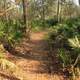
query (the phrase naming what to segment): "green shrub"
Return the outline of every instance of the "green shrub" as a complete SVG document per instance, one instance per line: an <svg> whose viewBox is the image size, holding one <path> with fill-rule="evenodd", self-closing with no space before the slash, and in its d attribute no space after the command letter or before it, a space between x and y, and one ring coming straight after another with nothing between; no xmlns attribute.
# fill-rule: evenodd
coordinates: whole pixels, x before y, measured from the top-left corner
<svg viewBox="0 0 80 80"><path fill-rule="evenodd" d="M56 48L58 49L58 56L60 60L64 67L68 67L66 66L71 67L69 68L73 71L71 73L73 74L74 73L75 75L76 71L75 73L75 68L78 67L79 69L80 65L80 61L79 63L80 59L80 18L76 18L78 19L72 19L65 21L67 22L60 23L54 26L53 27L53 28L52 32L50 32L49 36L50 34L49 40L54 43L50 44L50 45L54 45L51 47ZM56 46L58 47L55 47ZM70 70L69 71L70 73Z"/></svg>
<svg viewBox="0 0 80 80"><path fill-rule="evenodd" d="M61 23L55 26L53 26L53 31L50 33L50 37L52 40L56 40L56 39L58 36L61 36L64 44L64 42L67 43L69 38L73 38L73 37L78 36L79 37L80 36L79 26L80 26L80 19L76 20L74 19L74 20L69 20L63 23ZM63 40L63 39L65 39ZM64 41L64 40L66 40ZM55 36L54 35L55 35ZM58 40L58 39L57 39Z"/></svg>
<svg viewBox="0 0 80 80"><path fill-rule="evenodd" d="M8 21L3 21L5 22L1 21L0 22L0 42L4 42L2 41L7 42L8 42L12 44L13 43L14 44L16 42L20 40L23 35L21 28L22 24L20 22L16 20L12 20Z"/></svg>
<svg viewBox="0 0 80 80"><path fill-rule="evenodd" d="M63 49L59 49L58 52L59 53L58 56L59 56L61 61L65 67L71 65L72 62L69 52Z"/></svg>

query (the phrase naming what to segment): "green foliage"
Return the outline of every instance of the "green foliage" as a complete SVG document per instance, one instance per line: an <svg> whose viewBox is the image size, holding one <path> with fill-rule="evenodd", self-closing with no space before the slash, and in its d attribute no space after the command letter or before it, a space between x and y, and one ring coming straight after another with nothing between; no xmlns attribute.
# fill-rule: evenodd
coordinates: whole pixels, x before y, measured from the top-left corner
<svg viewBox="0 0 80 80"><path fill-rule="evenodd" d="M69 52L63 49L59 49L58 52L59 52L58 57L59 55L60 59L65 66L70 65L72 61L71 60L71 56L70 58Z"/></svg>
<svg viewBox="0 0 80 80"><path fill-rule="evenodd" d="M40 20L33 20L32 23L32 28L34 29L38 29L36 30L41 29L49 28L54 25L58 25L56 24L58 23L56 19L55 18L53 19L47 19L43 21L39 19Z"/></svg>
<svg viewBox="0 0 80 80"><path fill-rule="evenodd" d="M21 28L22 25L19 21L15 20L10 20L8 21L3 21L5 22L1 21L0 22L0 41L1 41L5 40L6 42L15 43L15 42L20 40L23 35Z"/></svg>
<svg viewBox="0 0 80 80"><path fill-rule="evenodd" d="M45 21L46 23L49 27L52 26L57 25L58 21L57 22L56 18L52 19L49 19Z"/></svg>
<svg viewBox="0 0 80 80"><path fill-rule="evenodd" d="M72 19L74 20L70 19L72 20L67 20L66 22L60 23L52 27L54 28L51 28L52 30L49 35L50 35L49 39L50 37L50 40L52 40L56 43L58 43L59 46L60 44L60 47L65 47L63 46L68 47L73 47L69 45L68 39L70 38L74 38L76 36L80 37L80 27L79 29L80 23L80 19ZM56 45L57 45L57 44L54 44Z"/></svg>
<svg viewBox="0 0 80 80"><path fill-rule="evenodd" d="M79 39L76 35L74 38L68 39L69 43L69 44L72 48L74 51L75 52L72 56L74 55L75 56L71 58L75 61L73 62L76 62L76 64L74 63L76 66L80 59L79 55L80 57L80 37ZM77 59L77 63L76 61ZM79 59L78 60L78 58L79 58Z"/></svg>
<svg viewBox="0 0 80 80"><path fill-rule="evenodd" d="M58 49L58 56L60 60L63 64L65 67L70 66L74 66L75 63L75 66L79 66L79 62L80 58L79 60L80 56L79 58L80 54L80 18L76 18L78 19L71 19L66 21L62 23L60 23L54 26L53 26L52 30L53 29L49 35L50 36L49 39L52 43L53 46L51 47L56 48Z"/></svg>

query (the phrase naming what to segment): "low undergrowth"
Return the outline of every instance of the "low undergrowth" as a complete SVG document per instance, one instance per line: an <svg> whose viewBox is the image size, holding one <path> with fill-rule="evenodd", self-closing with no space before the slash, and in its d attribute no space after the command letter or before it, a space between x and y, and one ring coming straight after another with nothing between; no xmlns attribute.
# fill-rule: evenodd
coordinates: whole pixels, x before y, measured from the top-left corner
<svg viewBox="0 0 80 80"><path fill-rule="evenodd" d="M16 44L20 42L20 41L23 37L25 34L24 33L24 29L23 22L21 20L17 19L16 20L14 19L11 19L7 20L0 20L0 71L4 73L9 74L9 76L13 76L19 80L27 80L26 76L24 74L26 73L12 62L6 58L7 52L11 53L12 55L12 53L17 54L15 52Z"/></svg>
<svg viewBox="0 0 80 80"><path fill-rule="evenodd" d="M59 59L61 64L62 64L63 70L63 72L67 74L68 74L69 77L75 80L77 76L78 78L80 75L80 18L76 18L78 19L71 19L66 21L62 23L60 23L55 26L51 27L49 35L48 40L53 50L54 49L56 48L58 52L57 55ZM66 72L67 70L67 73Z"/></svg>
<svg viewBox="0 0 80 80"><path fill-rule="evenodd" d="M7 59L7 55L5 54L7 54L5 49L4 49L3 45L0 45L0 76L2 74L4 74L6 77L6 75L9 76L8 79L10 76L11 79L12 80L11 76L12 77L14 78L12 79L20 80L27 80L26 75L26 73L20 68L16 65L14 65L16 64ZM0 77L1 79L5 80L5 77L3 75L2 79L1 76Z"/></svg>

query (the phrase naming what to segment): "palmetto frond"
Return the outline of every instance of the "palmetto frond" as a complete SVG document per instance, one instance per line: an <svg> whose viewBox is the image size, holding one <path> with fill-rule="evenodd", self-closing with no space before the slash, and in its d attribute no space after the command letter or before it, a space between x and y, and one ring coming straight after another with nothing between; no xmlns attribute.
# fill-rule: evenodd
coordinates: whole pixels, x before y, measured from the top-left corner
<svg viewBox="0 0 80 80"><path fill-rule="evenodd" d="M75 38L69 39L68 40L70 44L73 48L80 48L80 41L77 36L73 37Z"/></svg>

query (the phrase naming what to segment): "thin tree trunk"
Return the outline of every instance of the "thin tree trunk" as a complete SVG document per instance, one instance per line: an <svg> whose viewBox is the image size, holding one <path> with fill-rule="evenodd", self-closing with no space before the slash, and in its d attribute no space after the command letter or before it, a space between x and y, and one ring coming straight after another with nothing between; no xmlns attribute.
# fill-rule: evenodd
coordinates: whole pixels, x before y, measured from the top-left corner
<svg viewBox="0 0 80 80"><path fill-rule="evenodd" d="M45 11L44 0L42 0L42 9L43 7L42 15L43 27L45 26Z"/></svg>
<svg viewBox="0 0 80 80"><path fill-rule="evenodd" d="M59 0L57 0L57 20L59 23L59 9L60 5L59 4Z"/></svg>

